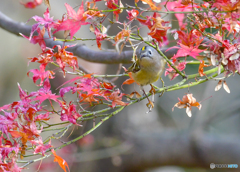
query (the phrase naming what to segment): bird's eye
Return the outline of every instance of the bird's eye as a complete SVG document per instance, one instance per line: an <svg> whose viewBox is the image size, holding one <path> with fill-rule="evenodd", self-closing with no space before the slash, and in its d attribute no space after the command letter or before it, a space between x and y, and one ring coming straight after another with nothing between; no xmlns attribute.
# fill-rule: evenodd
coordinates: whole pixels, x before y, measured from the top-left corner
<svg viewBox="0 0 240 172"><path fill-rule="evenodd" d="M150 56L152 53L150 50L149 52Z"/></svg>

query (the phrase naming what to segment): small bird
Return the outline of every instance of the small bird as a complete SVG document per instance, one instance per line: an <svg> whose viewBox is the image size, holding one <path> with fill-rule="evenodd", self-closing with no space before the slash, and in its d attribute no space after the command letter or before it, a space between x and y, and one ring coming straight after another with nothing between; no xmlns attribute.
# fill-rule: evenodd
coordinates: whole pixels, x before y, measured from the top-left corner
<svg viewBox="0 0 240 172"><path fill-rule="evenodd" d="M136 61L129 67L127 72L132 72L132 76L135 82L139 84L141 88L141 89L147 98L148 98L143 88L143 86L150 84L152 88L151 90L154 89L152 85L151 84L157 81L161 76L164 71L166 62L164 58L157 52L157 50L150 46L143 46L140 50L140 52ZM152 102L148 99L149 103L147 105L149 108L149 105L152 106L150 109L154 106Z"/></svg>

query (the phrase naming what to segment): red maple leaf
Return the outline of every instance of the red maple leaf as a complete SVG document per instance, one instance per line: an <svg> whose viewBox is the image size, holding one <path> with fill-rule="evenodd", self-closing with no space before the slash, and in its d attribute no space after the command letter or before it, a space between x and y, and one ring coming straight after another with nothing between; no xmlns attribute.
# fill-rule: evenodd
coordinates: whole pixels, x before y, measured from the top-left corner
<svg viewBox="0 0 240 172"><path fill-rule="evenodd" d="M65 76L65 70L66 64L68 64L71 68L72 66L74 71L77 66L78 68L78 62L77 57L73 55L73 53L66 51L67 48L72 46L64 46L62 49L60 45L57 45L52 48L58 47L58 52L55 53L54 56L56 58L56 62L57 62L59 66L62 70Z"/></svg>
<svg viewBox="0 0 240 172"><path fill-rule="evenodd" d="M78 113L76 109L76 105L72 104L72 102L70 102L68 106L64 105L62 107L61 114L61 118L59 118L63 121L68 121L74 124L78 124L76 123L78 118L82 116L82 115Z"/></svg>
<svg viewBox="0 0 240 172"><path fill-rule="evenodd" d="M178 36L178 43L180 43L189 47L198 47L204 39L203 37L202 39L202 35L198 30L194 29L192 30L188 33L189 32L185 32L181 30L180 31L176 31L176 32Z"/></svg>
<svg viewBox="0 0 240 172"><path fill-rule="evenodd" d="M108 35L101 33L96 27L94 33L96 36L96 41L99 49L101 50L101 42L99 42L105 40L105 39L107 36Z"/></svg>
<svg viewBox="0 0 240 172"><path fill-rule="evenodd" d="M155 13L154 12L153 16L146 16L147 19L146 20L138 18L137 20L142 24L145 25L147 25L150 30L151 31L147 34L150 35L153 39L154 37L157 41L162 42L167 39L166 38L167 30L171 28L166 26L165 25L170 22L168 22L164 21L160 16L159 14Z"/></svg>
<svg viewBox="0 0 240 172"><path fill-rule="evenodd" d="M136 19L137 15L138 17L139 11L135 9L133 9L129 11L127 10L128 15L127 19L131 20L130 21L134 19Z"/></svg>
<svg viewBox="0 0 240 172"><path fill-rule="evenodd" d="M116 19L117 22L118 20L119 15L121 12L121 10L115 10L119 8L114 4L118 4L118 0L106 0L107 2L106 3L108 8L113 9L114 9L113 14L115 15Z"/></svg>
<svg viewBox="0 0 240 172"><path fill-rule="evenodd" d="M86 25L90 23L86 22L87 17L83 15L84 13L83 0L82 3L77 12L77 13L75 12L71 6L66 3L65 4L67 11L68 15L68 19L67 19L62 22L57 26L56 27L55 25L56 29L53 33L53 34L61 30L70 30L70 39L72 39L75 33L80 29L82 25Z"/></svg>

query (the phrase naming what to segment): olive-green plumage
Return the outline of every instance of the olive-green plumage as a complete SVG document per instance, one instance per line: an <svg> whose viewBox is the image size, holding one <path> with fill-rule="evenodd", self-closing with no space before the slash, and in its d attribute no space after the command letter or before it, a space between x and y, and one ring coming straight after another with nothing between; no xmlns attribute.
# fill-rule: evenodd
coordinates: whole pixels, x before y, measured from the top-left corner
<svg viewBox="0 0 240 172"><path fill-rule="evenodd" d="M162 56L153 48L150 46L145 46L141 48L141 49L136 62L131 65L133 66L129 67L128 72L132 72L132 76L135 81L136 82L140 85L142 86L150 84L156 82L161 76L164 70L166 62Z"/></svg>

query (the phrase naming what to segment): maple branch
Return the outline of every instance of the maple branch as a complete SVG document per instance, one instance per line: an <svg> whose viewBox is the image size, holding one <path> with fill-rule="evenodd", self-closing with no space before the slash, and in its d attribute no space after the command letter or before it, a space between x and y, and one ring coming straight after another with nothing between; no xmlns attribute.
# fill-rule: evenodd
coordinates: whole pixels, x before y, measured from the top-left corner
<svg viewBox="0 0 240 172"><path fill-rule="evenodd" d="M69 47L67 50L71 52L76 56L87 61L91 62L108 64L131 63L133 62L131 62L133 51L131 50L124 51L120 54L114 51L96 51L91 49L84 45L79 45L79 44L73 47ZM18 36L20 36L19 33L21 33L24 35L29 36L31 31L31 26L27 25L23 23L17 22L0 12L0 27L5 30L9 32ZM45 42L47 47L51 48L55 45L60 45L62 46L65 42L65 45L73 45L72 43L59 41L54 41L53 38L49 38L48 34L46 32L45 34ZM176 53L178 49L174 49L174 48L166 52L165 52L167 48L162 48L161 51L169 58L171 58Z"/></svg>
<svg viewBox="0 0 240 172"><path fill-rule="evenodd" d="M100 122L96 123L98 124L94 126L94 127L87 131L85 133L74 139L64 143L60 146L56 148L53 149L56 151L60 149L77 141L89 134L91 133L106 121L110 118L117 114L125 108L125 106L121 106L119 107L113 112L109 114L104 118L100 120ZM52 155L52 152L50 152L50 148L48 151L45 151L50 153L44 156L37 159L36 159L29 161L18 161L18 163L27 163L25 164L21 167L21 168L25 167L31 164L32 163L42 160ZM73 125L71 124L70 124L66 127L68 128ZM45 142L49 140L50 138L45 141ZM52 135L51 138L54 138ZM35 155L31 155L29 156L33 156ZM60 133L59 131L58 133Z"/></svg>

